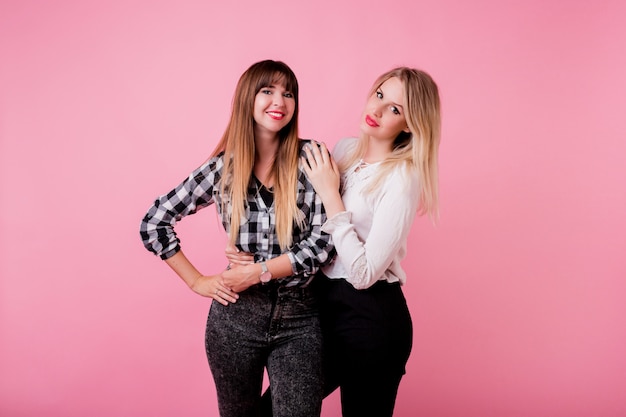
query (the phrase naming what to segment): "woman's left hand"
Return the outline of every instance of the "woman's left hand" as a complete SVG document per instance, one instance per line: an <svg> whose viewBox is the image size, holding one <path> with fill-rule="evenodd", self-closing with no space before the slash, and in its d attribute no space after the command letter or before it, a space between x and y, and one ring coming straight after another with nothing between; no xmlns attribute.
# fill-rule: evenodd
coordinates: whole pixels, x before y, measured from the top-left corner
<svg viewBox="0 0 626 417"><path fill-rule="evenodd" d="M325 144L321 143L320 148L314 144L310 147L305 147L306 158L302 157L303 166L309 180L324 202L331 195L338 195L340 183L340 174L336 163L330 154Z"/></svg>
<svg viewBox="0 0 626 417"><path fill-rule="evenodd" d="M242 252L235 246L229 243L225 250L225 255L229 262L229 269L236 265L246 265L254 263L254 254L246 252Z"/></svg>
<svg viewBox="0 0 626 417"><path fill-rule="evenodd" d="M236 292L240 292L257 283L254 274L250 273L249 268L245 268L246 266L254 264L254 256L252 253L242 252L235 246L229 243L225 250L225 254L229 262L227 270L221 273L225 283L227 281L230 288L237 288Z"/></svg>

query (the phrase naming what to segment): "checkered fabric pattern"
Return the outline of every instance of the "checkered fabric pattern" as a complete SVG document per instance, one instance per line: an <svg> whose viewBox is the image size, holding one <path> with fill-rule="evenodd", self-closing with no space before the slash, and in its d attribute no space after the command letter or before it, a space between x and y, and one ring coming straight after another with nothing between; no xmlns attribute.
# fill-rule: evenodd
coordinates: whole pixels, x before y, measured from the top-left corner
<svg viewBox="0 0 626 417"><path fill-rule="evenodd" d="M219 192L219 185L225 157L221 154L210 159L170 192L157 198L141 222L140 235L146 248L163 259L169 258L180 250L180 242L174 230L175 224L184 217L194 213L214 203L225 229L229 233L228 217L222 214L222 197ZM293 244L286 252L290 258L294 276L279 279L280 284L288 286L298 286L307 285L319 267L330 263L336 254L329 235L320 230L326 218L322 203L300 166L298 176L298 193L297 202L305 220L305 226L302 230L294 225ZM257 183L252 179L249 184L245 218L242 218L236 245L240 250L255 254L255 261L267 260L282 254L275 232L275 221L274 204L268 207L261 197ZM312 140L300 140L300 154L304 157L304 146L311 146ZM230 206L225 204L226 210Z"/></svg>

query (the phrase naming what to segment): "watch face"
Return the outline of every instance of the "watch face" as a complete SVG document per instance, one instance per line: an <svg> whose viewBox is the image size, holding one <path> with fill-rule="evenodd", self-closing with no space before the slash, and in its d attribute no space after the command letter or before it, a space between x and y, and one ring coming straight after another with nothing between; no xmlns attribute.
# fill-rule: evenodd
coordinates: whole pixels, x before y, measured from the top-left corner
<svg viewBox="0 0 626 417"><path fill-rule="evenodd" d="M267 272L262 273L260 277L260 281L263 283L266 283L270 281L272 277L271 273L269 271L265 271Z"/></svg>

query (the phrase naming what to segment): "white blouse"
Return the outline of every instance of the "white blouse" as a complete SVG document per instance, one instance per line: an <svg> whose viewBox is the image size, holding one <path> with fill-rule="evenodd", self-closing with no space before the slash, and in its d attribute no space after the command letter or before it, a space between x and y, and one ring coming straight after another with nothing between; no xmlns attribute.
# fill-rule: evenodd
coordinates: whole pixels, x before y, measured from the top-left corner
<svg viewBox="0 0 626 417"><path fill-rule="evenodd" d="M374 176L381 163L368 164L361 161L350 168L342 176L342 198L346 211L338 213L327 220L321 229L331 235L338 255L332 264L323 268L324 274L330 278L344 278L357 289L367 289L379 280L404 284L407 277L399 262L406 256L407 237L418 208L420 190L417 172L410 173L403 167L395 168L375 191L367 194L363 192ZM358 138L348 138L340 141L333 150L333 155L336 160L340 160L357 144Z"/></svg>

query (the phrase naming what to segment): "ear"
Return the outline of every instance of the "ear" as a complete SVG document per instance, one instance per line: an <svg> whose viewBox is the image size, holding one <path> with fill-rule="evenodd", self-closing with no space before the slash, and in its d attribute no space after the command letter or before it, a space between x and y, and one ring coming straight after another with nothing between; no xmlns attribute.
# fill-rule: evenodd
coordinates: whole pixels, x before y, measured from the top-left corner
<svg viewBox="0 0 626 417"><path fill-rule="evenodd" d="M410 133L410 129L408 128L408 124L403 130L403 132L408 133Z"/></svg>

